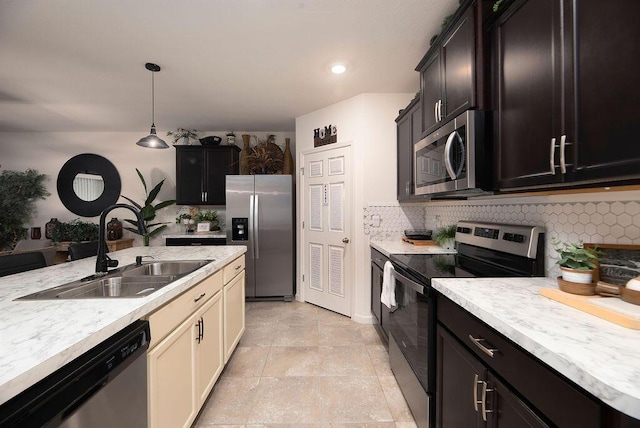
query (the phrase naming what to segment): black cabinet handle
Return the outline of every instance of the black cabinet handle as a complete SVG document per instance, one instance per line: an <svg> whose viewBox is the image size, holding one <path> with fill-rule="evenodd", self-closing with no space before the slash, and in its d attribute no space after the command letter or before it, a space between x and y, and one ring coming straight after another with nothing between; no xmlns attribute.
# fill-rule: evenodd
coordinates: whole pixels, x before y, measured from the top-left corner
<svg viewBox="0 0 640 428"><path fill-rule="evenodd" d="M205 326L204 319L201 317L200 316L201 327L202 325L201 330L201 339L204 340L204 324Z"/></svg>
<svg viewBox="0 0 640 428"><path fill-rule="evenodd" d="M204 297L205 297L206 293L202 293L199 297L195 298L194 301L195 302L197 303L199 301Z"/></svg>
<svg viewBox="0 0 640 428"><path fill-rule="evenodd" d="M199 319L196 325L198 329L198 333L196 338L198 345L201 341L201 322Z"/></svg>

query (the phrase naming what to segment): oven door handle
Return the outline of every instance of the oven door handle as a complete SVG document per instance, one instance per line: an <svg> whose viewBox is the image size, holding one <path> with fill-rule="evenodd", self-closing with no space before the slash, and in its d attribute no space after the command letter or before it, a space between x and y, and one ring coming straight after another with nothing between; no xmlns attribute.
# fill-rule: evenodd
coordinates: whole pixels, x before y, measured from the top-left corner
<svg viewBox="0 0 640 428"><path fill-rule="evenodd" d="M398 273L395 269L391 271L391 273L397 281L398 280L399 280L405 285L417 292L424 295L425 293L425 288L423 285L416 282L399 273Z"/></svg>

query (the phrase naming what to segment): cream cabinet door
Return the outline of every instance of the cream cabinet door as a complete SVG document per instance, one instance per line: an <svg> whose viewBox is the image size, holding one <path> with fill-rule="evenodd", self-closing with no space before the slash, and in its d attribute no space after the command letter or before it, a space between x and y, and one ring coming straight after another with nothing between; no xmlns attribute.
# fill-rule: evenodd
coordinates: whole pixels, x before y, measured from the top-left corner
<svg viewBox="0 0 640 428"><path fill-rule="evenodd" d="M194 330L193 317L190 317L160 343L148 353L149 422L149 427L160 428L168 428L189 427L197 414L194 396L195 392L193 370L193 365L196 342L193 334Z"/></svg>
<svg viewBox="0 0 640 428"><path fill-rule="evenodd" d="M220 374L224 365L223 358L223 303L222 292L218 292L215 296L208 301L195 315L195 322L194 326L196 334L196 353L195 357L196 395L198 399L197 407L199 408L204 403Z"/></svg>
<svg viewBox="0 0 640 428"><path fill-rule="evenodd" d="M227 284L223 287L224 298L224 362L227 363L233 351L237 345L245 329L245 272L243 271Z"/></svg>

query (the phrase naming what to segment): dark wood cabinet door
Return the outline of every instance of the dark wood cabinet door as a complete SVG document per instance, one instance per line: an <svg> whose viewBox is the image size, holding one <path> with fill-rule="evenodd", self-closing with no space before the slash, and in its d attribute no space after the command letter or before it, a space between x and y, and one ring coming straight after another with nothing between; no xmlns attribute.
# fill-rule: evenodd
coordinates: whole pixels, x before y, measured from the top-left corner
<svg viewBox="0 0 640 428"><path fill-rule="evenodd" d="M376 264L372 262L371 265L371 309L372 313L376 319L376 324L381 325L381 298L382 284L383 272ZM374 257L373 252L372 253L372 257Z"/></svg>
<svg viewBox="0 0 640 428"><path fill-rule="evenodd" d="M480 415L481 405L474 402L480 401L481 387L481 381L486 379L487 370L484 365L469 352L450 334L440 326L438 326L436 340L437 363L436 424L437 428L462 428L485 427L486 423L482 419Z"/></svg>
<svg viewBox="0 0 640 428"><path fill-rule="evenodd" d="M225 176L238 174L239 168L239 149L235 146L220 146L206 149L206 158L205 179L206 183L205 192L205 202L209 205L226 205L226 190L225 185L226 181Z"/></svg>
<svg viewBox="0 0 640 428"><path fill-rule="evenodd" d="M542 428L549 427L536 414L489 370L487 381L486 410L487 426L491 428Z"/></svg>
<svg viewBox="0 0 640 428"><path fill-rule="evenodd" d="M570 99L575 99L574 109L568 112L570 126L566 140L574 145L566 147L572 154L570 173L571 180L622 179L626 177L640 177L640 144L636 141L640 131L640 117L638 113L640 102L640 91L635 86L640 65L640 2L636 0L610 0L605 3L583 0L575 0L575 10L567 10L567 28L573 27L574 44L566 49L573 55L573 71L569 67L567 79ZM571 40L570 35L565 38Z"/></svg>
<svg viewBox="0 0 640 428"><path fill-rule="evenodd" d="M411 199L412 192L413 170L413 159L412 154L413 150L412 137L412 115L405 109L404 113L397 122L397 197L398 201L405 201Z"/></svg>
<svg viewBox="0 0 640 428"><path fill-rule="evenodd" d="M559 145L560 141L562 112L562 60L560 4L559 0L521 0L515 2L505 11L491 31L494 60L494 115L497 147L495 168L498 189L505 189L554 183L563 180L558 167L552 167L552 157L555 157L555 165L559 164L557 147L552 150L552 144Z"/></svg>
<svg viewBox="0 0 640 428"><path fill-rule="evenodd" d="M443 43L441 53L443 103L442 124L476 105L475 92L475 33L474 16L475 6L470 6L463 15Z"/></svg>
<svg viewBox="0 0 640 428"><path fill-rule="evenodd" d="M434 52L421 69L421 97L422 119L422 136L424 136L440 126L438 114L438 106L442 99L441 85L442 79L440 61L440 50Z"/></svg>
<svg viewBox="0 0 640 428"><path fill-rule="evenodd" d="M176 146L176 203L179 205L195 205L203 203L203 193L205 184L203 178L206 162L205 154L202 147Z"/></svg>

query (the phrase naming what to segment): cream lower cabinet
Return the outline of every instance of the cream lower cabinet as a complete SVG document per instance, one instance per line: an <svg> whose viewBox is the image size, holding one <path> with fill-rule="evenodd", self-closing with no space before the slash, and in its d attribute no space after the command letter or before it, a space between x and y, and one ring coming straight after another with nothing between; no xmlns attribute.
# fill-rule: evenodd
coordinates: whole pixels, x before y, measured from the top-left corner
<svg viewBox="0 0 640 428"><path fill-rule="evenodd" d="M245 272L243 270L228 283L224 285L223 291L224 305L224 357L225 365L229 359L237 345L245 329Z"/></svg>
<svg viewBox="0 0 640 428"><path fill-rule="evenodd" d="M195 286L153 313L148 317L151 325L151 348L148 354L148 406L149 426L155 428L167 428L190 427L220 374L224 365L223 342L223 307L222 272L218 272Z"/></svg>

